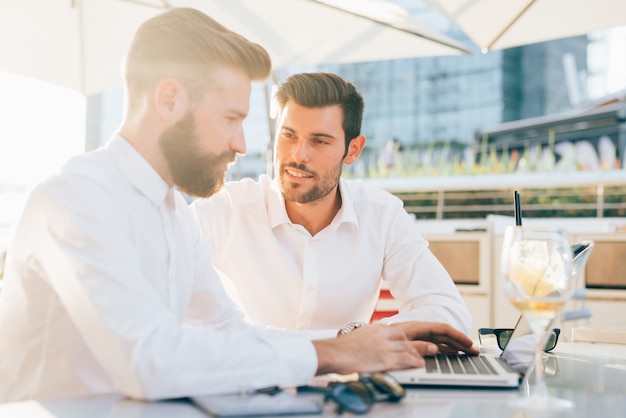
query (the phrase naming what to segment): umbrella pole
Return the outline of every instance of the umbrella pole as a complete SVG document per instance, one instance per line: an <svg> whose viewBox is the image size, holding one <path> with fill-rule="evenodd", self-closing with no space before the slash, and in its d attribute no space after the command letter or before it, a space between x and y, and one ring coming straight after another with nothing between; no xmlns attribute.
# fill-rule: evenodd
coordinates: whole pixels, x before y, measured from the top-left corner
<svg viewBox="0 0 626 418"><path fill-rule="evenodd" d="M272 72L271 76L264 84L264 89L266 109L266 113L269 131L269 140L267 145L265 154L266 164L266 174L273 178L273 153L275 133L275 117L277 116L272 114L272 87L277 84L275 72Z"/></svg>

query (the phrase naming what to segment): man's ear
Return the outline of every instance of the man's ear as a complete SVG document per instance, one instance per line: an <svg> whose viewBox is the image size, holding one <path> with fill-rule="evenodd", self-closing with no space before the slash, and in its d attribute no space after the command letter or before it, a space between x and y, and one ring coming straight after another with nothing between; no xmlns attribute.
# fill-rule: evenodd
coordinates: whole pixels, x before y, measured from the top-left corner
<svg viewBox="0 0 626 418"><path fill-rule="evenodd" d="M155 88L154 99L156 109L161 118L167 121L174 121L178 120L188 112L189 100L186 89L176 80L171 78L160 81Z"/></svg>
<svg viewBox="0 0 626 418"><path fill-rule="evenodd" d="M348 151L344 160L344 164L351 164L355 162L359 157L365 145L366 141L366 137L363 135L359 135L350 142L348 147Z"/></svg>

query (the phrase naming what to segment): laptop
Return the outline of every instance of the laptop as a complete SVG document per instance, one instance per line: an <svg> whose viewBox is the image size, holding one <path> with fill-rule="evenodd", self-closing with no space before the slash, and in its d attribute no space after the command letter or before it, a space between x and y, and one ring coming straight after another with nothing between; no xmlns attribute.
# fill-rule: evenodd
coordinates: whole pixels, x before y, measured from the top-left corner
<svg viewBox="0 0 626 418"><path fill-rule="evenodd" d="M505 350L500 354L481 354L477 356L470 356L462 354L454 355L447 355L443 354L425 358L427 367L387 372L392 376L402 385L408 387L463 387L486 388L518 388L520 384L524 373L533 360L534 350L534 340L527 322L520 316Z"/></svg>
<svg viewBox="0 0 626 418"><path fill-rule="evenodd" d="M508 343L500 355L492 354L482 354L478 356L454 355L441 355L426 358L426 368L411 369L389 372L402 386L459 387L510 388L517 388L521 382L524 374L533 361L534 357L534 338L527 322L520 315ZM594 241L588 240L572 246L573 257L572 268L575 280L579 280L587 260L594 246ZM588 317L590 314L585 309L564 313L562 320L575 319L579 317ZM581 290L584 297L584 286Z"/></svg>

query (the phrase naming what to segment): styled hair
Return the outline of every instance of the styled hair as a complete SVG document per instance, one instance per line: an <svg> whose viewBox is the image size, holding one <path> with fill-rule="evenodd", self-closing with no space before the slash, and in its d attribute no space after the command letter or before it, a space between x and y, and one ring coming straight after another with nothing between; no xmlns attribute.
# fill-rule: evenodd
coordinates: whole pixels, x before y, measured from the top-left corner
<svg viewBox="0 0 626 418"><path fill-rule="evenodd" d="M252 80L263 80L269 77L271 70L271 60L267 51L259 45L228 29L204 13L192 8L174 8L145 21L138 29L127 53L124 68L125 81L130 106L134 97L145 92L165 77L173 77L180 81L188 90L192 100L202 96L211 82L210 73L218 67L229 66L245 71Z"/></svg>
<svg viewBox="0 0 626 418"><path fill-rule="evenodd" d="M342 124L345 136L346 152L351 141L360 134L364 105L363 99L354 84L332 73L300 73L288 77L279 87L274 97L281 113L289 99L304 107L315 108L325 107L338 104L342 110L343 116Z"/></svg>

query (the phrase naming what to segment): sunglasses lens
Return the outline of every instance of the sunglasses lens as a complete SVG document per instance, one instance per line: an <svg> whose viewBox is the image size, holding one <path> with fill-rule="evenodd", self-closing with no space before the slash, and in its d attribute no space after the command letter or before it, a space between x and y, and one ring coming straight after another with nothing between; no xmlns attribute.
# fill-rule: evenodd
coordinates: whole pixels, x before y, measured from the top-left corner
<svg viewBox="0 0 626 418"><path fill-rule="evenodd" d="M370 378L373 385L376 389L386 397L385 400L392 401L397 401L403 398L406 394L405 390L397 381L397 380L390 375L386 373L380 372L376 372L371 374Z"/></svg>
<svg viewBox="0 0 626 418"><path fill-rule="evenodd" d="M374 402L372 394L365 384L359 382L348 382L334 385L326 397L335 401L338 405L339 412L344 410L356 414L364 414L368 412Z"/></svg>
<svg viewBox="0 0 626 418"><path fill-rule="evenodd" d="M481 328L479 331L479 339L482 345L481 335L490 334L494 334L496 335L498 347L502 350L507 346L513 334L514 330L512 329L500 329ZM558 340L560 329L554 328L550 334L545 347L545 351L550 351L555 348Z"/></svg>
<svg viewBox="0 0 626 418"><path fill-rule="evenodd" d="M513 333L513 330L503 330L497 335L498 341L498 345L503 351L504 349L508 343Z"/></svg>
<svg viewBox="0 0 626 418"><path fill-rule="evenodd" d="M546 343L545 350L545 351L549 351L555 348L557 341L557 334L553 331L552 331Z"/></svg>

